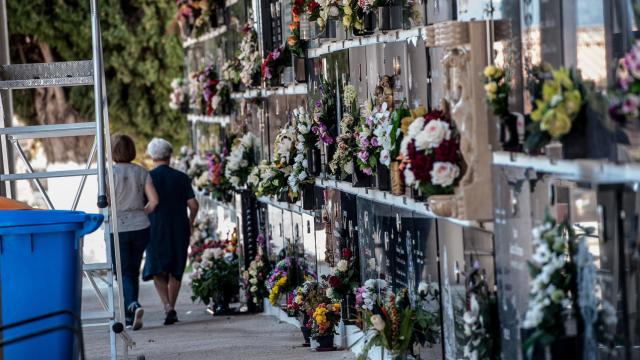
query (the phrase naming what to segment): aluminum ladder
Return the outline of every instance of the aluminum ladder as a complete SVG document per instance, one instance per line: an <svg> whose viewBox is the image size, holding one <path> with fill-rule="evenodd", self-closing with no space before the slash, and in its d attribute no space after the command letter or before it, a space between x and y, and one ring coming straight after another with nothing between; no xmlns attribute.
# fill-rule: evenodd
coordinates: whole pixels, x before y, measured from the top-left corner
<svg viewBox="0 0 640 360"><path fill-rule="evenodd" d="M124 359L128 358L128 350L135 344L124 328L124 310L122 292L114 290L114 267L117 279L121 279L120 253L117 228L116 213L113 172L105 170L112 168L112 164L107 97L104 73L98 0L89 0L91 8L92 44L92 60L51 63L6 65L0 66L0 90L24 89L48 87L93 86L95 99L95 122L74 123L13 127L5 127L4 113L0 97L0 153L4 158L3 167L0 171L0 186L4 185L7 196L15 198L11 190L11 182L21 180L32 180L50 209L55 208L46 190L40 180L50 178L73 177L81 177L72 205L72 210L76 210L88 176L97 175L98 184L97 205L105 217L104 230L104 238L107 255L105 263L83 263L83 273L95 292L101 311L93 312L85 312L81 314L83 328L99 326L109 327L111 359L116 360L118 356L117 337L122 338ZM85 167L75 170L35 172L19 142L22 139L38 139L75 136L94 136L94 142ZM11 173L9 164L13 159L8 158L10 147L15 149L17 155L26 166L27 173ZM111 234L113 233L115 260L112 256ZM107 287L104 293L99 286L98 282L104 282ZM107 202L107 194L111 198Z"/></svg>

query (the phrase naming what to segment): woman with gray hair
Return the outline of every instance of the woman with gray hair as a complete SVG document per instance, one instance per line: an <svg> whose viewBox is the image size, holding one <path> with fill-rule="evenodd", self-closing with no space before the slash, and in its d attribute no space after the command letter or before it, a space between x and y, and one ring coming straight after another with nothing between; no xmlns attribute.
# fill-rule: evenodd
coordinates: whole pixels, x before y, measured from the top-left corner
<svg viewBox="0 0 640 360"><path fill-rule="evenodd" d="M150 215L151 227L150 241L146 251L146 260L143 275L145 282L152 279L160 298L164 305L166 316L164 324L170 325L178 321L175 306L186 264L190 233L194 223L199 206L194 194L190 178L184 173L174 169L169 166L173 149L170 143L163 139L155 138L148 144L147 151L153 161L155 167L150 174L158 194L160 201L154 212Z"/></svg>

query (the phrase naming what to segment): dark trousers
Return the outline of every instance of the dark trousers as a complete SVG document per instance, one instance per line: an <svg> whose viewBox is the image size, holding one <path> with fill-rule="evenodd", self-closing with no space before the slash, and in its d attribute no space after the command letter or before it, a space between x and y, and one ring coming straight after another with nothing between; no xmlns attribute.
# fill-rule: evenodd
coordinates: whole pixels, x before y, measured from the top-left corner
<svg viewBox="0 0 640 360"><path fill-rule="evenodd" d="M149 242L150 236L150 227L146 229L126 232L119 232L120 258L122 277L121 287L123 290L124 304L128 318L132 315L129 309L131 305L138 302L140 269L142 259L145 249ZM115 248L113 245L113 235L112 238L112 252L115 263Z"/></svg>

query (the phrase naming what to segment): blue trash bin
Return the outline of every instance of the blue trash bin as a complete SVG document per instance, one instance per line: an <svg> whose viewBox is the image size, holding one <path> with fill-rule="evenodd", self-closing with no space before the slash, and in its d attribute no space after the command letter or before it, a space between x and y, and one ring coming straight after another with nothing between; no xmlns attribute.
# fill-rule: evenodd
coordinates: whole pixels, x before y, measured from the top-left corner
<svg viewBox="0 0 640 360"><path fill-rule="evenodd" d="M0 210L0 343L6 344L0 348L0 359L7 360L38 359L77 359L81 330L79 322L82 294L81 275L82 237L96 230L103 221L103 216L75 211L19 210ZM20 340L10 344L13 338Z"/></svg>

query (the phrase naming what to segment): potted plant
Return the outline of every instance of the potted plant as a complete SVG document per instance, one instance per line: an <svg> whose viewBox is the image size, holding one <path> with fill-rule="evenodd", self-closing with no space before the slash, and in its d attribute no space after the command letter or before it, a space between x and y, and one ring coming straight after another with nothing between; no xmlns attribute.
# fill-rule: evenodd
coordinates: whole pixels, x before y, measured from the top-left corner
<svg viewBox="0 0 640 360"><path fill-rule="evenodd" d="M214 314L219 314L226 313L230 310L228 306L233 297L238 295L239 287L239 268L237 256L234 247L230 245L231 239L226 242L218 244L218 246L205 249L200 257L201 261L192 263L194 271L190 276L191 284L193 292L192 299L194 301L199 300L207 305L213 302L215 310Z"/></svg>

